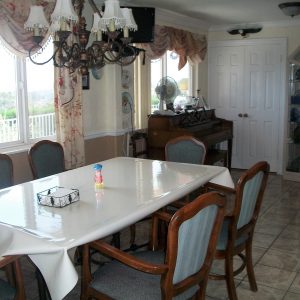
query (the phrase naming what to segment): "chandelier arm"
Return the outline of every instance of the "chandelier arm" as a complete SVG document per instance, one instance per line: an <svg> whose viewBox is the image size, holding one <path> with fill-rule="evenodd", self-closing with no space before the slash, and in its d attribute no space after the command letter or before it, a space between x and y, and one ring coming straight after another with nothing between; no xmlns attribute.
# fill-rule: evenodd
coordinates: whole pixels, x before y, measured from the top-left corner
<svg viewBox="0 0 300 300"><path fill-rule="evenodd" d="M60 42L57 44L56 45L55 55L53 56L54 66L59 67L70 67L66 64L70 61L70 48L65 40L61 42ZM63 55L63 51L65 54L67 55Z"/></svg>
<svg viewBox="0 0 300 300"><path fill-rule="evenodd" d="M55 50L54 53L50 58L43 62L39 62L35 61L32 57L32 51L38 49L36 48L40 49L35 52L38 56L38 51L41 49L43 49L43 47L39 45L37 45L33 46L29 51L28 54L29 54L28 56L31 62L37 65L43 65L51 61L55 55Z"/></svg>
<svg viewBox="0 0 300 300"><path fill-rule="evenodd" d="M120 57L122 58L118 61L117 60L117 64L121 65L122 66L126 66L131 64L135 61L136 57L137 56L131 56L130 58L128 57L124 58Z"/></svg>
<svg viewBox="0 0 300 300"><path fill-rule="evenodd" d="M123 47L122 46L122 51L120 56L121 56L119 61L118 63L124 66L129 65L132 63L133 63L137 56L136 48L128 44ZM133 55L130 55L131 54Z"/></svg>
<svg viewBox="0 0 300 300"><path fill-rule="evenodd" d="M104 52L104 58L106 62L111 63L116 63L120 59L122 52L122 45L118 42L114 40L109 40L106 46L106 48Z"/></svg>

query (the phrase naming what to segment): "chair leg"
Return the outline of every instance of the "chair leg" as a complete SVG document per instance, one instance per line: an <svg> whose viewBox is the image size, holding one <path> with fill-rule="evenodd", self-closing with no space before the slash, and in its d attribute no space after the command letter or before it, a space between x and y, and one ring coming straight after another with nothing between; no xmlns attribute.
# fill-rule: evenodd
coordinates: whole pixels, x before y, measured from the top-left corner
<svg viewBox="0 0 300 300"><path fill-rule="evenodd" d="M235 287L233 269L233 256L231 255L227 255L225 259L225 269L226 279L226 283L228 294L230 300L237 300L236 288Z"/></svg>
<svg viewBox="0 0 300 300"><path fill-rule="evenodd" d="M16 280L17 294L15 298L15 300L25 300L26 298L25 294L24 281L21 269L21 266L19 260L17 260L14 262L15 270L15 276Z"/></svg>
<svg viewBox="0 0 300 300"><path fill-rule="evenodd" d="M254 271L253 267L252 250L252 238L249 238L247 242L246 243L245 256L246 254L246 264L247 272L249 280L250 288L251 290L256 292L258 290L257 287Z"/></svg>
<svg viewBox="0 0 300 300"><path fill-rule="evenodd" d="M209 280L203 280L199 285L199 290L197 292L195 297L193 298L196 300L205 300L206 296L206 292L207 282Z"/></svg>
<svg viewBox="0 0 300 300"><path fill-rule="evenodd" d="M16 283L15 282L14 274L13 265L11 264L9 264L5 266L5 269L6 277L9 283L13 286L15 286Z"/></svg>
<svg viewBox="0 0 300 300"><path fill-rule="evenodd" d="M51 300L51 298L50 293L48 289L45 281L41 273L37 267L35 273L38 285L38 287L39 299L44 300Z"/></svg>

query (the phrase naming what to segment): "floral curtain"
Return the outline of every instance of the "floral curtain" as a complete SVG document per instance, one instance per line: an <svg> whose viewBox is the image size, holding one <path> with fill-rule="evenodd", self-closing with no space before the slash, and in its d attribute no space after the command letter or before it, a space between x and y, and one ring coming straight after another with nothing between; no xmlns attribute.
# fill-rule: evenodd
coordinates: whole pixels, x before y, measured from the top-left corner
<svg viewBox="0 0 300 300"><path fill-rule="evenodd" d="M146 50L146 55L151 59L156 59L162 56L167 50L174 51L180 56L178 70L182 69L185 65L188 60L194 64L202 62L204 60L207 50L207 41L205 36L196 34L186 31L166 26L155 25L154 38L154 43L143 44L139 45Z"/></svg>
<svg viewBox="0 0 300 300"><path fill-rule="evenodd" d="M67 169L75 168L84 165L85 162L84 147L83 124L82 119L82 99L81 76L78 71L72 73L66 68L55 68L55 110L56 122L57 140L63 145L65 153L65 164Z"/></svg>
<svg viewBox="0 0 300 300"><path fill-rule="evenodd" d="M71 72L65 68L55 68L55 105L56 121L57 141L63 145L65 153L66 168L74 168L84 165L84 143L82 119L82 103L81 80L81 76L77 71ZM0 0L0 35L7 45L10 45L10 49L18 55L24 56L28 55L28 51L32 46L31 34L24 30L24 24L28 17L31 4L43 5L46 16L49 20L55 5L55 0L51 0L47 1L43 0Z"/></svg>

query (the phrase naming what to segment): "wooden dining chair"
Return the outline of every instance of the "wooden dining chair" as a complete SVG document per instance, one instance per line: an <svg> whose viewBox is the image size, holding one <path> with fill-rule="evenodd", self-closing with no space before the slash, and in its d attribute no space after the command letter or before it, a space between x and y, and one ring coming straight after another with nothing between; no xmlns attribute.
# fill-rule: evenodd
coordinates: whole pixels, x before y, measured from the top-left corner
<svg viewBox="0 0 300 300"><path fill-rule="evenodd" d="M64 152L63 147L59 143L48 140L42 140L33 145L30 149L28 155L30 164L34 179L37 179L56 174L65 171Z"/></svg>
<svg viewBox="0 0 300 300"><path fill-rule="evenodd" d="M206 160L206 156L207 150L205 144L201 141L197 139L192 136L180 136L175 138L168 141L165 147L165 157L166 161L185 163L198 164L204 164ZM192 193L185 196L184 198L172 203L171 207L176 208L181 207L197 196L202 193L202 187L200 189Z"/></svg>
<svg viewBox="0 0 300 300"><path fill-rule="evenodd" d="M94 298L99 299L173 299L188 299L196 293L196 299L205 299L205 293L210 267L214 256L215 248L224 215L225 198L213 192L201 196L194 201L179 210L172 216L162 212L158 212L153 215L152 236L151 250L135 252L131 254L122 251L100 240L92 242L83 246L83 256L81 300ZM99 268L92 276L90 271L89 254L91 248L115 259ZM168 236L166 252L157 249L157 232L159 220L165 220L169 222L168 231Z"/></svg>
<svg viewBox="0 0 300 300"><path fill-rule="evenodd" d="M0 154L0 189L2 189L13 185L13 164L11 159L10 156L9 156L5 154Z"/></svg>
<svg viewBox="0 0 300 300"><path fill-rule="evenodd" d="M175 138L168 141L165 147L165 157L166 161L169 161L185 163L200 164L204 164L206 157L206 152L207 152L205 144L201 141L191 136L182 136Z"/></svg>
<svg viewBox="0 0 300 300"><path fill-rule="evenodd" d="M241 175L238 181L235 189L226 188L213 184L208 184L212 188L231 195L227 197L227 211L217 245L217 250L215 255L215 259L220 260L224 260L225 270L224 274L210 274L210 279L221 280L226 280L226 284L230 300L237 300L236 291L234 281L234 277L246 268L251 290L258 291L253 268L252 255L252 243L255 226L257 221L264 193L266 187L269 170L269 164L264 161L257 163ZM233 270L233 257L239 256L243 262L237 270Z"/></svg>
<svg viewBox="0 0 300 300"><path fill-rule="evenodd" d="M5 268L7 268L11 267L13 272L13 282L5 281L4 279L0 279L0 299L3 300L24 300L25 298L24 280L23 279L21 268L19 260L20 256L15 256L9 255L11 256L0 257L0 269Z"/></svg>

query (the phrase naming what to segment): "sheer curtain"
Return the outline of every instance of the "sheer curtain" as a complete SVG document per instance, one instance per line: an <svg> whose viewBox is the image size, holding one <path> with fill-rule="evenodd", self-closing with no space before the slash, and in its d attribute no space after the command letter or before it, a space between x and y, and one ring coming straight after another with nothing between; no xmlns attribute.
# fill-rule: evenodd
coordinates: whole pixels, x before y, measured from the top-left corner
<svg viewBox="0 0 300 300"><path fill-rule="evenodd" d="M84 165L85 162L82 114L82 103L81 76L78 71L72 72L68 69L64 68L56 68L55 73L55 105L56 121L57 141L63 145L65 153L66 164L66 168L75 168ZM24 24L28 17L32 0L1 0L0 5L0 34L2 38L14 53L23 57L28 55L28 51L32 46L31 34L24 30ZM49 20L55 5L55 1L36 0L34 4L43 5L46 16ZM70 40L75 37L70 36Z"/></svg>

